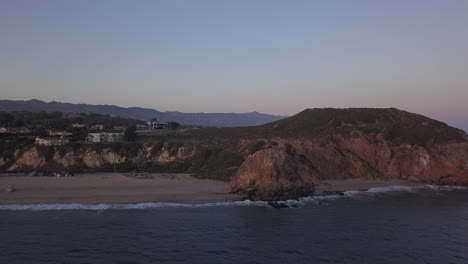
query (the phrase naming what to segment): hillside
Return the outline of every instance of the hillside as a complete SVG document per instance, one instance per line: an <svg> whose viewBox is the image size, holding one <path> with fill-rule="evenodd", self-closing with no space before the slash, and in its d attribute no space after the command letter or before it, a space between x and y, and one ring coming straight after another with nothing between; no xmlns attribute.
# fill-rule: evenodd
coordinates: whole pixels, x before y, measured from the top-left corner
<svg viewBox="0 0 468 264"><path fill-rule="evenodd" d="M264 124L284 118L283 116L276 116L254 112L238 114L236 113L193 113L171 112L162 112L154 109L135 107L126 108L113 105L100 105L78 104L51 102L47 103L39 100L18 101L14 100L0 100L0 111L8 112L19 111L25 111L38 112L42 111L49 112L80 113L96 113L118 117L129 118L146 121L155 118L162 122L174 121L184 125L192 125L222 127L251 126Z"/></svg>
<svg viewBox="0 0 468 264"><path fill-rule="evenodd" d="M306 195L312 192L314 184L323 180L359 178L366 179L401 179L442 184L468 184L468 137L463 131L427 117L392 108L382 109L352 108L348 109L307 109L295 116L250 129L249 133L264 136L269 142L273 140L278 144L274 147L265 147L246 158L231 181L232 191L251 197L258 197L272 199L281 199Z"/></svg>
<svg viewBox="0 0 468 264"><path fill-rule="evenodd" d="M280 136L301 136L312 137L329 136L337 133L348 134L361 132L370 135L381 135L387 140L400 144L404 143L423 146L430 144L441 144L456 141L462 141L466 139L465 131L451 127L442 122L420 115L404 111L394 108L352 108L344 109L322 108L319 109L307 109L294 116L280 120L257 127L257 133L269 134Z"/></svg>
<svg viewBox="0 0 468 264"><path fill-rule="evenodd" d="M201 130L190 136L208 137L251 138L304 138L311 139L328 138L340 134L348 136L352 134L362 133L370 136L381 137L396 144L409 144L422 146L452 142L458 142L466 140L466 133L462 130L451 127L444 123L427 117L393 108L349 108L345 109L327 108L315 108L305 110L293 116L259 126L251 127L214 128Z"/></svg>

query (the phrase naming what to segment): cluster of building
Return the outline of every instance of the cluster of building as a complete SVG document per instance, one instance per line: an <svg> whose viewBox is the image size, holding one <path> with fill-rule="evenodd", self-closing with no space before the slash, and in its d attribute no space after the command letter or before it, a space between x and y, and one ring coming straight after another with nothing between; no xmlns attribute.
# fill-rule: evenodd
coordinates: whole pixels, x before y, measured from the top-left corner
<svg viewBox="0 0 468 264"><path fill-rule="evenodd" d="M70 141L68 137L72 136L72 133L60 130L50 130L48 131L49 137L36 137L35 140L36 144L43 145L63 145L69 143ZM27 128L23 127L1 127L0 129L0 133L6 134L23 135L27 135L31 133L31 132L32 131Z"/></svg>
<svg viewBox="0 0 468 264"><path fill-rule="evenodd" d="M155 135L168 128L168 124L159 122L157 119L151 119L153 120L149 121L145 124L136 125L136 131L137 135L144 136L148 136Z"/></svg>
<svg viewBox="0 0 468 264"><path fill-rule="evenodd" d="M88 137L86 138L86 142L95 143L112 143L123 142L125 139L125 135L124 131L126 130L126 126L113 126L111 130L111 132L101 132L105 128L101 125L96 125L91 128L94 130L99 130L100 132L88 133Z"/></svg>
<svg viewBox="0 0 468 264"><path fill-rule="evenodd" d="M104 132L105 127L101 124L97 124L89 127L91 131L86 138L86 142L93 143L113 143L125 141L125 134L126 126L113 126L110 132ZM56 146L68 144L72 135L72 133L62 130L49 130L47 137L35 137L35 143L39 145L52 146ZM156 118L144 124L140 124L136 125L136 133L140 135L149 135L154 132L164 130L168 128L168 124L159 122ZM17 134L31 134L30 130L24 127L8 128L2 127L0 129L0 133ZM89 128L83 124L75 123L71 125L74 128Z"/></svg>
<svg viewBox="0 0 468 264"><path fill-rule="evenodd" d="M36 137L35 141L37 145L55 146L68 144L70 141L70 137L72 134L66 131L50 130L49 133L49 137ZM125 140L125 136L124 132L97 132L93 133L88 133L86 140L86 142L95 143L113 143L122 142Z"/></svg>
<svg viewBox="0 0 468 264"><path fill-rule="evenodd" d="M36 137L35 140L36 144L40 145L51 146L64 145L69 143L70 142L70 138L72 135L72 133L66 131L60 130L49 130L48 135L49 133L49 137Z"/></svg>
<svg viewBox="0 0 468 264"><path fill-rule="evenodd" d="M87 142L96 143L112 143L123 142L125 138L125 134L122 132L99 132L97 133L88 133L88 137L86 139Z"/></svg>
<svg viewBox="0 0 468 264"><path fill-rule="evenodd" d="M61 137L36 137L35 142L39 145L51 146L64 145L69 143L70 142L69 138Z"/></svg>

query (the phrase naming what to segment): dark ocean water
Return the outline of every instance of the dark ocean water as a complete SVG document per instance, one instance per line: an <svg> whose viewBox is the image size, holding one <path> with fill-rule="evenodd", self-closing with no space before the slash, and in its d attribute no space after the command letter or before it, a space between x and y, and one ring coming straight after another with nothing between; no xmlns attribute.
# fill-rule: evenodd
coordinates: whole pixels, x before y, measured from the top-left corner
<svg viewBox="0 0 468 264"><path fill-rule="evenodd" d="M468 263L468 191L420 191L415 192L396 192L331 199L312 200L299 204L297 208L274 209L261 203L246 205L228 205L188 207L164 206L142 209L66 210L0 210L0 264L21 263L267 263L464 263Z"/></svg>

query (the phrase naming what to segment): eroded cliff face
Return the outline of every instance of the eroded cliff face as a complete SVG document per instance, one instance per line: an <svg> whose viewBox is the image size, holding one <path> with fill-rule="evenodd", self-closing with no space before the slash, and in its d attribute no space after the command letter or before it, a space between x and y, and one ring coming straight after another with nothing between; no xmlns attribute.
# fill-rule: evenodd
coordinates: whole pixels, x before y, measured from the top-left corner
<svg viewBox="0 0 468 264"><path fill-rule="evenodd" d="M290 152L280 147L272 147L272 148L261 150L249 156L236 173L231 182L231 190L244 196L253 199L280 200L303 196L312 192L314 184L318 182L318 172L314 166L304 157L296 156L295 153Z"/></svg>
<svg viewBox="0 0 468 264"><path fill-rule="evenodd" d="M44 156L40 154L37 148L30 148L32 149L22 152L16 151L14 156L13 158L14 162L13 162L12 166L7 169L9 171L15 171L19 169L20 168L35 168L45 166L47 163Z"/></svg>
<svg viewBox="0 0 468 264"><path fill-rule="evenodd" d="M173 146L169 144L159 143L157 142L152 144L132 145L130 152L125 144L119 145L79 145L67 146L47 147L34 145L25 147L18 151L15 151L13 155L0 157L0 166L3 170L12 172L45 171L92 171L113 170L115 166L126 166L125 170L132 168L137 170L142 169L146 166L157 165L163 165L178 162L182 162L194 156L196 148L195 146ZM160 149L153 150L156 147Z"/></svg>
<svg viewBox="0 0 468 264"><path fill-rule="evenodd" d="M396 145L381 138L374 138L370 139L365 136L355 136L351 138L344 138L339 135L319 140L296 139L282 140L282 145L276 148L263 150L247 157L231 181L231 191L238 193L246 197L256 199L260 197L264 199L291 198L314 193L311 184L330 179L400 179L437 184L462 185L468 185L468 143L462 142L426 147L406 144Z"/></svg>
<svg viewBox="0 0 468 264"><path fill-rule="evenodd" d="M357 155L387 178L407 179L417 181L431 182L441 184L468 184L468 172L467 168L468 160L468 143L464 142L456 142L444 144L438 144L426 147L408 144L396 145L382 139L376 142L361 137L361 138L348 140L342 139L342 146Z"/></svg>
<svg viewBox="0 0 468 264"><path fill-rule="evenodd" d="M103 145L97 144L72 144L64 146L49 147L34 145L24 146L15 150L0 152L0 167L1 171L17 172L78 172L115 171L121 172L136 171L171 172L183 172L194 173L201 177L222 180L229 180L232 175L243 161L243 157L251 143L236 144L233 140L178 140L160 141L156 140L142 143L128 143Z"/></svg>

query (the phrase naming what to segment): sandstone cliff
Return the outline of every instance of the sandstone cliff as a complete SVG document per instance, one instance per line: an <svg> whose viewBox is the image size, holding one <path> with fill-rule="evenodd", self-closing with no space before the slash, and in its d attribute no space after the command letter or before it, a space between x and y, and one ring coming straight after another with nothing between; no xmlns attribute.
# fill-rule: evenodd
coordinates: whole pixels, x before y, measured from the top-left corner
<svg viewBox="0 0 468 264"><path fill-rule="evenodd" d="M327 179L345 179L354 178L377 179L402 179L439 184L468 185L468 140L464 132L429 118L395 109L308 109L295 116L262 126L261 130L272 129L274 135L281 138L281 146L248 156L231 181L231 190L249 197L276 198L280 192L282 198L293 198L311 191L311 184Z"/></svg>

